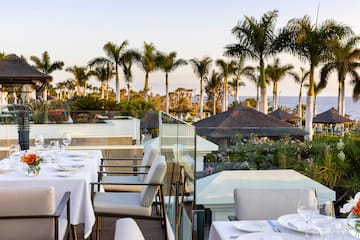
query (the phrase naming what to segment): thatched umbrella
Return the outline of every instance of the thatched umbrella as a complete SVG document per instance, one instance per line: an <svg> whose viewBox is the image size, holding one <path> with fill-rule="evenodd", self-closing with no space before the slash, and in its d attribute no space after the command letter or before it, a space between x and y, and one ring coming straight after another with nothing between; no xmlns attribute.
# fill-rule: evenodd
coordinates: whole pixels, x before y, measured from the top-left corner
<svg viewBox="0 0 360 240"><path fill-rule="evenodd" d="M293 123L298 122L300 118L296 116L286 112L280 109L278 109L268 114L268 116L270 116L281 121L283 121Z"/></svg>
<svg viewBox="0 0 360 240"><path fill-rule="evenodd" d="M4 87L22 86L27 84L32 85L35 87L37 95L45 88L47 82L52 80L52 77L43 73L39 71L34 67L30 65L25 61L20 58L14 54L7 56L4 60L0 61L0 84Z"/></svg>
<svg viewBox="0 0 360 240"><path fill-rule="evenodd" d="M289 135L295 137L302 138L306 135L306 131L293 126L289 123L280 121L246 106L241 105L227 111L201 120L193 124L196 128L197 134L217 139L221 141L224 148L224 140L228 140L238 133L244 137L248 137L253 134L260 137L279 137L285 135Z"/></svg>
<svg viewBox="0 0 360 240"><path fill-rule="evenodd" d="M355 121L350 119L350 118L340 115L336 109L334 108L332 108L328 110L315 116L313 119L313 123L333 124L344 123L348 123L353 122Z"/></svg>
<svg viewBox="0 0 360 240"><path fill-rule="evenodd" d="M140 128L143 129L152 129L159 128L159 113L156 111L152 109L148 109L150 110L147 110L142 118L141 117L140 124Z"/></svg>

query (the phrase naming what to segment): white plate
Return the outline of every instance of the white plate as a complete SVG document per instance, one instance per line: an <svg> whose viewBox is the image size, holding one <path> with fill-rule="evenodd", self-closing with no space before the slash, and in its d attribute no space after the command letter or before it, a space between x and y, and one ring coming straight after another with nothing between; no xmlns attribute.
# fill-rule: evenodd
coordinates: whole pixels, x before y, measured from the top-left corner
<svg viewBox="0 0 360 240"><path fill-rule="evenodd" d="M295 231L303 233L318 234L319 234L317 230L315 228L307 229L302 229L298 228L296 223L301 223L305 224L305 220L304 219L301 215L297 214L288 214L290 215L285 215L280 217L277 219L278 223L284 227L292 230Z"/></svg>
<svg viewBox="0 0 360 240"><path fill-rule="evenodd" d="M64 177L70 177L75 175L71 172L59 172L58 171L57 176Z"/></svg>
<svg viewBox="0 0 360 240"><path fill-rule="evenodd" d="M74 161L83 161L87 158L85 157L71 157L71 160Z"/></svg>
<svg viewBox="0 0 360 240"><path fill-rule="evenodd" d="M82 170L80 169L84 167L84 165L78 164L56 164L58 165L54 165L54 168L59 171L77 171Z"/></svg>
<svg viewBox="0 0 360 240"><path fill-rule="evenodd" d="M236 222L233 224L235 228L239 229L240 230L246 232L257 232L269 230L270 231L271 229L266 223L257 221L239 221L241 222Z"/></svg>
<svg viewBox="0 0 360 240"><path fill-rule="evenodd" d="M85 152L69 152L65 154L70 157L79 157L86 158L91 157L91 155Z"/></svg>
<svg viewBox="0 0 360 240"><path fill-rule="evenodd" d="M306 240L306 238L305 237L287 233L268 232L259 232L255 233L251 233L243 235L236 239L237 240Z"/></svg>

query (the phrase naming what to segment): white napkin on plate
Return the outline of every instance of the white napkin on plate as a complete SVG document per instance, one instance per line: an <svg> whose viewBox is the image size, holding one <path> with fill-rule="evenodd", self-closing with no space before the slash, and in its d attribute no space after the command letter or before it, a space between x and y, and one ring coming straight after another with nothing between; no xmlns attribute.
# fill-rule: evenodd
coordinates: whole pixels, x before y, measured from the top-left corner
<svg viewBox="0 0 360 240"><path fill-rule="evenodd" d="M303 220L298 219L287 223L289 227L293 228L297 230L304 231L308 231L313 230L313 226L309 223L307 223Z"/></svg>

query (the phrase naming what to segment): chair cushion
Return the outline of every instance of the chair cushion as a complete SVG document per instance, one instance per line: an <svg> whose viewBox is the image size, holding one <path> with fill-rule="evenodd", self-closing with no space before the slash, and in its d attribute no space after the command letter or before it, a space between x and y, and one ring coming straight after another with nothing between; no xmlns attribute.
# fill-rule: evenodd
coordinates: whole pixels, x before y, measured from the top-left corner
<svg viewBox="0 0 360 240"><path fill-rule="evenodd" d="M140 176L109 176L105 175L102 179L103 182L107 182L112 183L110 182L119 183L142 183L141 179L140 181ZM112 191L135 192L139 192L142 190L142 186L140 185L104 185L105 192L106 191Z"/></svg>
<svg viewBox="0 0 360 240"><path fill-rule="evenodd" d="M236 216L238 220L255 220L276 219L282 215L296 213L298 204L301 203L308 205L312 205L317 204L316 195L314 189L257 189L234 189L234 203Z"/></svg>
<svg viewBox="0 0 360 240"><path fill-rule="evenodd" d="M153 144L149 144L144 147L144 155L141 164L143 166L151 166L153 162L159 155L160 154L159 151L158 147L157 147ZM140 179L143 183L144 182L146 174L142 174L140 175ZM140 168L140 172L146 172L150 170L147 168Z"/></svg>
<svg viewBox="0 0 360 240"><path fill-rule="evenodd" d="M141 205L140 200L140 193L136 192L96 192L94 199L94 211L97 213L110 213L128 215L151 216L151 207L145 207Z"/></svg>
<svg viewBox="0 0 360 240"><path fill-rule="evenodd" d="M30 215L51 215L55 213L55 191L53 187L17 187L16 189L12 188L0 187L0 207L0 216L7 216Z"/></svg>
<svg viewBox="0 0 360 240"><path fill-rule="evenodd" d="M128 239L135 240L145 240L145 239L140 229L135 221L131 218L121 218L123 219L119 219L116 221L115 230L114 240L130 240Z"/></svg>
<svg viewBox="0 0 360 240"><path fill-rule="evenodd" d="M7 216L32 215L53 215L55 211L55 192L53 187L23 187L14 189L6 188L0 188L0 192L1 196L0 201L0 216ZM0 225L1 239L15 240L20 239L32 239L36 240L41 239L54 239L54 235L55 231L54 227L55 221L54 219L4 219L0 221ZM59 239L64 239L67 228L67 218L59 218Z"/></svg>
<svg viewBox="0 0 360 240"><path fill-rule="evenodd" d="M165 156L158 156L153 163L148 173L145 178L144 183L147 183L158 184L162 183L166 173L167 164L166 166ZM143 207L150 207L155 197L158 187L156 186L144 186L141 192L140 201Z"/></svg>

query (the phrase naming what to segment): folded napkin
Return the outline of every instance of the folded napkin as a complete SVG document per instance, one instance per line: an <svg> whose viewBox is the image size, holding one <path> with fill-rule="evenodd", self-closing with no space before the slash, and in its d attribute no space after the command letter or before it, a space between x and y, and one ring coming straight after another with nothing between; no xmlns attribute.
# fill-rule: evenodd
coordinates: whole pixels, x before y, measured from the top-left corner
<svg viewBox="0 0 360 240"><path fill-rule="evenodd" d="M309 231L313 230L313 226L309 223L306 223L304 220L300 219L294 219L294 220L290 222L290 220L287 224L288 226L297 230L304 231Z"/></svg>

